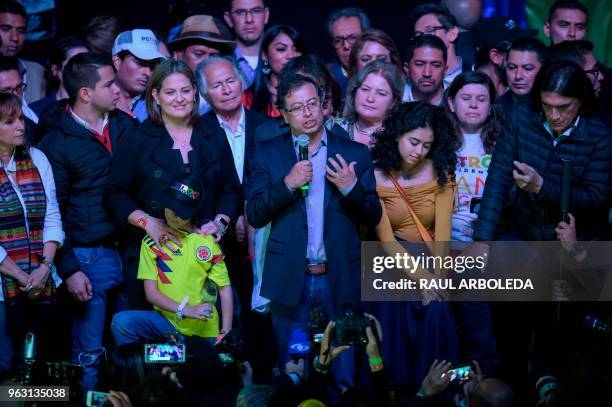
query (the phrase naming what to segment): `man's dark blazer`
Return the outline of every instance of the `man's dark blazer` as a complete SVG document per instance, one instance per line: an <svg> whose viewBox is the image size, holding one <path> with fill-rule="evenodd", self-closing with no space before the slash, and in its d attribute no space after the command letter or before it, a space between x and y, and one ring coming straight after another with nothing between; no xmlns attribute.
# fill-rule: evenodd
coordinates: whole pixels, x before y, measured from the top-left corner
<svg viewBox="0 0 612 407"><path fill-rule="evenodd" d="M272 221L271 232L267 245L261 295L276 303L291 307L298 306L302 290L307 242L307 219L304 201L299 190L292 193L285 185L284 178L290 171L297 159L290 132L258 144L247 193L247 216L251 226L262 227ZM358 181L349 194L343 197L335 185L326 180L324 196L324 242L332 286L338 311L345 302L358 303L360 294L360 240L358 234L359 224L374 227L380 220L382 213L381 205L377 194L372 162L367 146L336 136L328 131L327 155L331 157L340 154L348 163L355 161Z"/></svg>
<svg viewBox="0 0 612 407"><path fill-rule="evenodd" d="M254 134L257 127L270 120L269 117L257 112L245 108L245 148L242 183L243 185L247 184L249 170L253 156L255 152L255 139ZM201 117L200 120L203 125L203 137L206 139L211 138L216 139L222 143L228 143L225 131L220 125L214 111L210 111Z"/></svg>

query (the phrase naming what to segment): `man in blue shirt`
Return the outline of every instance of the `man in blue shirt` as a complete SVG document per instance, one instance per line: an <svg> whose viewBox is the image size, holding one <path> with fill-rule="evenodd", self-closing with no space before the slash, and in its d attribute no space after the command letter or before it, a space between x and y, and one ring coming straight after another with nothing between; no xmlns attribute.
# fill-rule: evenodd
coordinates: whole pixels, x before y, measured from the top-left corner
<svg viewBox="0 0 612 407"><path fill-rule="evenodd" d="M261 143L255 157L248 188L247 215L250 224L259 228L272 221L266 252L261 293L271 301L270 308L279 350L279 364L283 367L288 360L288 344L291 331L297 329L306 330L312 309L319 306L334 320L345 303L358 304L360 296L360 240L358 234L359 225L374 226L380 221L382 211L376 189L372 163L367 147L327 132L324 126L321 89L313 79L299 74L282 78L278 88L278 103L284 119L290 127L290 132ZM296 141L301 134L308 137L308 160L300 160ZM346 376L346 363L334 364L334 374ZM308 193L304 194L300 187L309 183Z"/></svg>

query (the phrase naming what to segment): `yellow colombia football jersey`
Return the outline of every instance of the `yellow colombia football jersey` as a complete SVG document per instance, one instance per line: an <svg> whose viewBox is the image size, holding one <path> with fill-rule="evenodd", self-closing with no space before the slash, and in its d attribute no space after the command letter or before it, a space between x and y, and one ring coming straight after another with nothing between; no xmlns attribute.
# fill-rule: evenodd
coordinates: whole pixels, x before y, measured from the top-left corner
<svg viewBox="0 0 612 407"><path fill-rule="evenodd" d="M194 233L188 233L180 238L183 247L177 248L173 254L166 247L161 253L157 248L151 238L147 235L143 240L141 247L138 279L145 280L156 280L158 290L177 303L181 303L185 296L189 296L188 306L194 306L202 303L202 296L201 292L206 279L211 279L219 288L230 284L228 273L223 258L222 251L212 236L204 236ZM208 338L217 336L219 331L219 316L213 305L213 318L205 321L185 317L181 322L174 312L165 311L153 306L181 333L188 336L195 335Z"/></svg>

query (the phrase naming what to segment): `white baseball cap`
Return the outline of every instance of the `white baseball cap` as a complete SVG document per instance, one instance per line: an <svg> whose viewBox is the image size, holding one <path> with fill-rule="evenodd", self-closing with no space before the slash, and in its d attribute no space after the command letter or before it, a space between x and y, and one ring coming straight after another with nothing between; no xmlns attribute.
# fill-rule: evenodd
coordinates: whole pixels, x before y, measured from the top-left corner
<svg viewBox="0 0 612 407"><path fill-rule="evenodd" d="M115 40L112 50L112 55L115 55L124 50L128 51L136 57L142 60L152 60L166 57L159 52L158 41L154 33L148 29L132 29L134 30L121 32Z"/></svg>

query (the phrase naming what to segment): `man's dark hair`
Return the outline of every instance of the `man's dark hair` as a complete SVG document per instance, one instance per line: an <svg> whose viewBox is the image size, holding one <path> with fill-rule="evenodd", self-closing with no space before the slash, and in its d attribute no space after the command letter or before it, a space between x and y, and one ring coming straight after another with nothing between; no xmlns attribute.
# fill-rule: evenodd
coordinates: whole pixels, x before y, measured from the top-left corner
<svg viewBox="0 0 612 407"><path fill-rule="evenodd" d="M227 11L231 11L232 9L232 5L235 0L226 0L224 10ZM196 14L200 14L204 13L208 11L205 7L201 12L187 14L183 19L183 20L191 15ZM266 1L266 0L262 0L263 6L267 8ZM193 3L202 3L199 1L195 2Z"/></svg>
<svg viewBox="0 0 612 407"><path fill-rule="evenodd" d="M327 23L327 30L330 37L332 36L332 26L334 22L341 18L346 18L355 17L359 19L360 24L362 32L369 29L371 26L370 20L368 16L365 11L360 8L354 7L350 7L341 9L335 11L328 16Z"/></svg>
<svg viewBox="0 0 612 407"><path fill-rule="evenodd" d="M71 103L75 103L78 97L79 90L84 87L94 89L97 83L101 79L97 69L106 66L114 67L111 59L107 54L87 53L82 53L75 56L69 60L64 69L63 74L63 83Z"/></svg>
<svg viewBox="0 0 612 407"><path fill-rule="evenodd" d="M424 34L412 38L409 42L405 55L405 62L410 63L416 49L426 47L437 49L443 52L443 59L445 63L447 60L447 49L443 41L438 37L434 35L428 34Z"/></svg>
<svg viewBox="0 0 612 407"><path fill-rule="evenodd" d="M21 72L20 72L17 58L13 57L4 56L0 55L0 72L4 72L12 70L16 70L21 76Z"/></svg>
<svg viewBox="0 0 612 407"><path fill-rule="evenodd" d="M0 0L0 14L5 13L16 14L21 16L27 20L28 16L25 7L20 3L14 0Z"/></svg>
<svg viewBox="0 0 612 407"><path fill-rule="evenodd" d="M551 22L553 17L556 12L561 9L578 10L582 12L586 15L588 23L589 14L588 9L581 1L575 0L557 0L550 6L547 21Z"/></svg>
<svg viewBox="0 0 612 407"><path fill-rule="evenodd" d="M535 81L533 90L534 105L536 109L541 109L541 92L547 92L556 93L565 97L575 98L581 101L580 115L588 116L594 114L597 106L592 83L579 65L569 61L556 61L546 65L539 71Z"/></svg>
<svg viewBox="0 0 612 407"><path fill-rule="evenodd" d="M511 51L532 52L536 52L538 60L542 66L546 62L548 55L547 47L543 42L534 37L521 37L512 41L507 53Z"/></svg>
<svg viewBox="0 0 612 407"><path fill-rule="evenodd" d="M82 47L89 50L89 48L85 40L78 36L68 36L61 39L54 43L48 58L45 75L46 75L46 79L50 89L57 89L59 86L59 79L52 74L52 66L55 66L61 70L63 62L65 61L70 50Z"/></svg>
<svg viewBox="0 0 612 407"><path fill-rule="evenodd" d="M335 111L338 109L340 101L340 90L338 85L330 74L324 62L317 56L313 54L305 54L291 59L285 65L281 71L280 82L285 77L293 76L299 74L312 77L322 88L325 93L324 99L329 102L331 100Z"/></svg>
<svg viewBox="0 0 612 407"><path fill-rule="evenodd" d="M594 47L593 42L586 40L576 40L574 41L563 41L563 42L551 45L549 49L549 58L551 62L558 61L569 61L583 67L585 63L585 54L593 51Z"/></svg>
<svg viewBox="0 0 612 407"><path fill-rule="evenodd" d="M323 102L324 92L314 79L308 76L298 74L290 77L286 76L282 78L278 86L277 91L278 107L282 110L286 110L286 97L289 93L298 88L304 85L311 84L313 85L317 92L318 97Z"/></svg>
<svg viewBox="0 0 612 407"><path fill-rule="evenodd" d="M457 26L457 21L455 17L446 6L432 3L428 3L416 7L411 13L409 17L409 26L412 31L414 31L414 26L419 19L425 15L430 14L434 14L438 19L446 31Z"/></svg>

